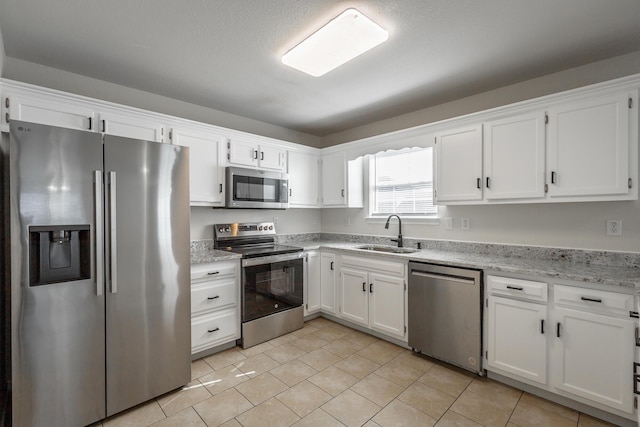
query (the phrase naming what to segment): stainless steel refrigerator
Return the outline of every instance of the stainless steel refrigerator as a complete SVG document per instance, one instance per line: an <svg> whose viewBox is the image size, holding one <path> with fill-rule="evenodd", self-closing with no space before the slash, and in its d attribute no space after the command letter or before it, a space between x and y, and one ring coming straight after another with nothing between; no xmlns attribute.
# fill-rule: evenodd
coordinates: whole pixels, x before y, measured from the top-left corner
<svg viewBox="0 0 640 427"><path fill-rule="evenodd" d="M3 280L0 301L2 312L2 406L7 426L85 426L190 382L190 330L188 150L183 147L22 122L11 121L9 134L2 134L2 257Z"/></svg>

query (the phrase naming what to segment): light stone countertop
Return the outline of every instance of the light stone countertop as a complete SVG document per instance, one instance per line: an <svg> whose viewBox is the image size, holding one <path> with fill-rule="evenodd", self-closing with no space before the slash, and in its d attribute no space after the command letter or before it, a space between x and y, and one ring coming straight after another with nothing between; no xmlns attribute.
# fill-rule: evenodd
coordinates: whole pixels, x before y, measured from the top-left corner
<svg viewBox="0 0 640 427"><path fill-rule="evenodd" d="M406 260L439 264L465 268L479 269L518 275L564 280L626 288L640 288L640 269L633 267L598 265L566 261L552 261L543 259L527 258L516 258L459 252L428 249L422 249L415 253L399 254L374 252L356 248L365 244L361 243L352 243L341 241L293 241L286 242L295 246L299 246L307 250L325 249L351 253L360 255L379 256L401 260Z"/></svg>
<svg viewBox="0 0 640 427"><path fill-rule="evenodd" d="M469 252L432 249L422 249L414 253L400 254L374 252L357 248L367 244L363 242L355 242L324 240L302 240L290 239L285 244L301 247L305 250L325 249L358 255L374 256L392 259L433 263L457 267L476 269L501 273L526 276L534 278L564 280L604 286L619 287L630 289L636 288L640 290L640 268L632 266L614 266L562 260L552 260L536 257L535 252L526 257L512 257ZM191 264L199 264L241 258L240 254L214 249L211 242L193 242L191 249Z"/></svg>
<svg viewBox="0 0 640 427"><path fill-rule="evenodd" d="M198 264L214 262L219 261L236 259L240 259L242 256L241 254L209 248L202 248L197 250L191 249L191 264Z"/></svg>

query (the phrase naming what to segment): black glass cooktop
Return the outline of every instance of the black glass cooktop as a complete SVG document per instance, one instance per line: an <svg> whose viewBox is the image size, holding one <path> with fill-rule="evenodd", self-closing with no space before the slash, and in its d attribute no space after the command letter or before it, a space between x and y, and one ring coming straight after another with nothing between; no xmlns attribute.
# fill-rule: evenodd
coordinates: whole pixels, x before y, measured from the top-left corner
<svg viewBox="0 0 640 427"><path fill-rule="evenodd" d="M299 252L303 251L303 249L299 247L275 244L275 245L232 247L217 248L218 249L236 253L242 254L244 258L253 258L257 257Z"/></svg>

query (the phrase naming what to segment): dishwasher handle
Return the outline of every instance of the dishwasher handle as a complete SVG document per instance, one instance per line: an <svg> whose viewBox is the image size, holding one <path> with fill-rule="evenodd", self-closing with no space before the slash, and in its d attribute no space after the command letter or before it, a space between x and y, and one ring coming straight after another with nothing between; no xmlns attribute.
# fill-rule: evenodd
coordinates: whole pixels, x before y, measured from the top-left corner
<svg viewBox="0 0 640 427"><path fill-rule="evenodd" d="M476 283L474 279L470 279L457 276L442 274L433 273L416 270L412 270L410 275L421 277L441 280L445 280L458 283L473 285Z"/></svg>

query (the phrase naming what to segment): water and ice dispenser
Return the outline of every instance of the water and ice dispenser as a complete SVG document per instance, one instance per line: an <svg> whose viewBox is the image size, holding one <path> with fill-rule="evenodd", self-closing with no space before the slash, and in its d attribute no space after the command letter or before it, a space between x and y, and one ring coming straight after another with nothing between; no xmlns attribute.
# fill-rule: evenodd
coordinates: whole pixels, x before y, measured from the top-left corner
<svg viewBox="0 0 640 427"><path fill-rule="evenodd" d="M91 258L90 225L63 225L59 226L29 226L30 244L30 286L37 286L63 282L87 279L91 276Z"/></svg>

